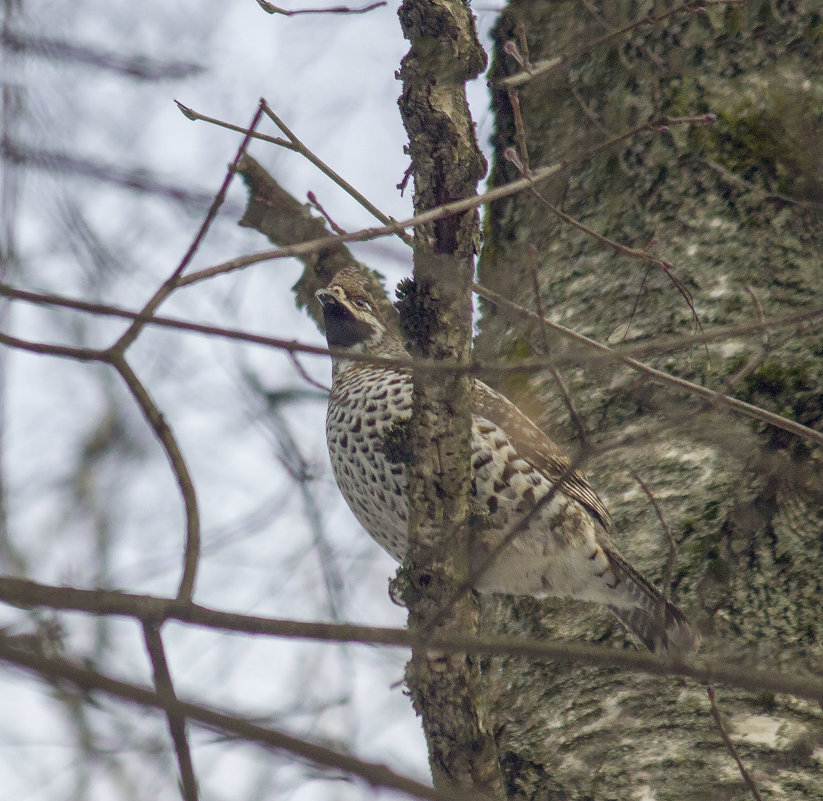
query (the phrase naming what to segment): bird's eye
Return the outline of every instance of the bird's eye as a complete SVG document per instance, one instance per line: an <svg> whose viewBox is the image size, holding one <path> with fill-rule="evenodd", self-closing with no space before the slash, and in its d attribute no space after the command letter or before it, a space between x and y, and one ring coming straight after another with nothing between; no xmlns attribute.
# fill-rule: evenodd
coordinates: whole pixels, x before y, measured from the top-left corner
<svg viewBox="0 0 823 801"><path fill-rule="evenodd" d="M362 298L355 298L354 303L357 307L366 310L371 310L371 305L366 299Z"/></svg>

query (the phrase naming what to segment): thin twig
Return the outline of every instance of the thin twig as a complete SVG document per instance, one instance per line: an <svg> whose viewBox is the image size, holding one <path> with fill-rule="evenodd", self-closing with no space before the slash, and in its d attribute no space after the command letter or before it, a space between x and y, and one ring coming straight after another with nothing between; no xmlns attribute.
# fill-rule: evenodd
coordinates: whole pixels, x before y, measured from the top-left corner
<svg viewBox="0 0 823 801"><path fill-rule="evenodd" d="M526 134L521 111L518 92L513 88L508 89L508 98L513 114L515 130L515 140L517 144L519 155L522 162L521 172L525 174L529 174L529 158Z"/></svg>
<svg viewBox="0 0 823 801"><path fill-rule="evenodd" d="M735 761L742 777L752 794L757 801L762 801L760 794L751 776L741 760L736 748L731 740L722 723L719 711L716 702L713 686L711 680L707 684L707 694L710 701L712 716L717 726L721 736L729 752Z"/></svg>
<svg viewBox="0 0 823 801"><path fill-rule="evenodd" d="M650 377L657 382L676 387L747 417L765 422L777 428L787 431L807 440L823 444L823 433L745 402L659 370L550 320L543 318L546 325L562 333L568 338L604 354L610 354L614 360ZM472 287L477 294L502 308L520 315L526 315L534 319L538 319L535 313L511 301L494 291L475 283Z"/></svg>
<svg viewBox="0 0 823 801"><path fill-rule="evenodd" d="M300 362L295 352L291 351L288 353L288 357L300 376L310 385L327 394L331 393L331 388L317 381L310 376Z"/></svg>
<svg viewBox="0 0 823 801"><path fill-rule="evenodd" d="M766 200L796 205L803 207L813 207L821 205L819 201L812 201L802 199L776 192L760 187L736 174L710 159L696 157L695 161L708 167L719 174L723 179L739 187L752 192Z"/></svg>
<svg viewBox="0 0 823 801"><path fill-rule="evenodd" d="M194 256L217 214L226 196L228 188L237 166L251 139L250 134L245 134L234 159L227 171L220 188L214 198L205 218L191 244L178 265L171 275L158 289L142 310L143 314L152 314L159 306L175 289L179 278ZM112 351L123 353L138 336L144 325L142 321L136 320L121 336L111 348ZM261 101L248 129L253 132L261 118L262 114L262 103Z"/></svg>
<svg viewBox="0 0 823 801"><path fill-rule="evenodd" d="M668 558L662 581L662 586L661 591L666 598L670 597L672 580L678 548L677 544L671 531L654 496L646 484L636 471L632 470L630 474L646 495L650 502L657 516L666 537L668 545Z"/></svg>
<svg viewBox="0 0 823 801"><path fill-rule="evenodd" d="M656 265L664 272L686 302L690 309L697 329L702 332L702 325L697 314L692 294L682 281L674 274L672 265L660 258L649 253L644 249L631 248L596 232L588 226L567 214L541 194L535 186L532 191L539 201L554 214L567 224L579 230L620 254ZM515 160L509 154L509 158L526 178L529 174L526 167ZM707 115L701 118L681 118L677 121L681 123L686 119L690 122L700 121L707 122L714 120ZM657 125L657 121L648 123L649 130Z"/></svg>
<svg viewBox="0 0 823 801"><path fill-rule="evenodd" d="M341 235L346 233L346 231L334 221L319 201L313 191L308 191L307 198L309 202L324 218L334 233Z"/></svg>
<svg viewBox="0 0 823 801"><path fill-rule="evenodd" d="M555 382L568 411L583 449L588 446L588 438L584 423L577 410L563 375L553 363L549 363L547 367ZM545 317L541 299L535 247L531 246L529 250L529 257L528 262L532 278L535 303L535 310L542 321ZM540 326L543 343L543 355L549 358L551 349L548 338L548 330L543 322Z"/></svg>
<svg viewBox="0 0 823 801"><path fill-rule="evenodd" d="M186 719L174 709L177 699L170 673L161 636L158 629L154 624L143 621L144 642L152 664L156 694L161 701L165 710L170 732L176 753L181 783L181 791L184 801L198 801L198 789L186 732Z"/></svg>
<svg viewBox="0 0 823 801"><path fill-rule="evenodd" d="M658 16L645 16L619 29L593 40L585 46L566 54L542 61L530 64L527 69L500 80L499 85L506 87L513 87L522 85L559 67L589 54L597 48L638 28L645 26L654 26L676 15L686 13L701 13L706 6L717 5L741 5L746 0L690 0L685 3Z"/></svg>
<svg viewBox="0 0 823 801"><path fill-rule="evenodd" d="M274 111L265 99L262 99L264 113L270 118L285 135L289 141L290 148L301 155L315 166L375 217L386 226L396 222L394 218L384 214L352 185L344 179L305 145ZM407 244L412 245L412 239L402 231L399 235Z"/></svg>

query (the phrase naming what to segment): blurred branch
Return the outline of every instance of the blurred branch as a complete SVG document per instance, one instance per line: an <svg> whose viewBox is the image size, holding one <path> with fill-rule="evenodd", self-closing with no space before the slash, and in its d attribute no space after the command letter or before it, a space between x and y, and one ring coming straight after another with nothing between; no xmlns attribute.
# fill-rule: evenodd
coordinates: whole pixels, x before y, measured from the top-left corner
<svg viewBox="0 0 823 801"><path fill-rule="evenodd" d="M0 141L0 157L11 163L41 168L54 173L64 173L73 174L137 191L161 196L198 209L210 205L214 196L208 193L189 190L164 182L144 169L128 170L116 164L106 164L96 161L53 151L36 150L11 141ZM240 209L230 208L226 210L232 214L239 214Z"/></svg>
<svg viewBox="0 0 823 801"><path fill-rule="evenodd" d="M163 80L187 78L202 73L205 69L200 65L182 62L162 62L142 56L125 56L115 51L106 51L95 47L72 44L68 42L41 36L34 36L17 31L3 30L0 34L0 45L14 52L23 52L56 61L73 61L119 73L143 80Z"/></svg>
<svg viewBox="0 0 823 801"><path fill-rule="evenodd" d="M363 761L314 743L291 736L281 731L258 725L241 717L189 702L162 698L158 693L141 686L117 680L98 672L84 668L60 658L41 655L10 647L0 639L0 660L34 674L46 680L66 682L88 692L101 693L146 708L152 708L186 718L210 729L229 734L237 739L284 751L322 767L340 770L361 778L372 786L390 788L414 797L436 801L482 801L475 794L472 798L464 794L445 794L414 780L396 773L382 765Z"/></svg>
<svg viewBox="0 0 823 801"><path fill-rule="evenodd" d="M280 463L297 486L303 505L304 512L311 532L313 549L317 558L327 598L327 614L334 620L340 620L343 607L343 578L333 550L326 536L319 510L321 506L312 487L315 476L301 450L299 442L294 436L281 407L282 396L267 390L250 370L243 370L243 377L250 390L265 403L265 426L275 439ZM304 379L314 383L310 377L303 372Z"/></svg>
<svg viewBox="0 0 823 801"><path fill-rule="evenodd" d="M174 621L217 631L329 642L342 642L408 648L426 648L448 652L545 659L585 665L611 666L630 671L655 675L688 677L704 683L710 680L730 686L754 691L765 689L823 703L823 680L802 675L781 675L772 668L762 669L738 666L705 658L677 661L663 658L650 653L551 640L450 634L434 636L426 632L413 633L405 629L289 620L231 613L176 599L134 594L111 590L90 590L45 585L22 579L0 578L0 602L27 609L38 607L100 615L122 616L159 625L166 621ZM756 660L741 654L740 665L756 665ZM0 649L0 659L6 658Z"/></svg>
<svg viewBox="0 0 823 801"><path fill-rule="evenodd" d="M167 719L177 758L181 782L181 790L184 801L197 801L198 797L197 783L194 773L191 755L186 734L186 721L185 716L178 714L175 708L177 700L166 658L163 644L158 627L148 622L144 622L143 629L146 648L152 664L156 694L161 701L166 712Z"/></svg>
<svg viewBox="0 0 823 801"><path fill-rule="evenodd" d="M266 0L256 0L263 10L270 14L276 14L288 16L294 16L302 14L362 14L387 4L385 0L381 0L359 8L351 8L344 6L337 6L325 8L294 10L286 10L274 5Z"/></svg>

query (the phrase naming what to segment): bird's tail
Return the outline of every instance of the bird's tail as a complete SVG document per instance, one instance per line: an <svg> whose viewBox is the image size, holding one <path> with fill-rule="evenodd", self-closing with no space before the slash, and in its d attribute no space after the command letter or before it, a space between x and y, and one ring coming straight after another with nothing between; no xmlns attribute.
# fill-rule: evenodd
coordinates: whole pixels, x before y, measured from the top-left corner
<svg viewBox="0 0 823 801"><path fill-rule="evenodd" d="M605 551L612 571L622 584L627 605L609 605L610 610L632 634L636 636L650 651L673 657L683 657L695 652L699 647L701 638L685 614L616 552Z"/></svg>

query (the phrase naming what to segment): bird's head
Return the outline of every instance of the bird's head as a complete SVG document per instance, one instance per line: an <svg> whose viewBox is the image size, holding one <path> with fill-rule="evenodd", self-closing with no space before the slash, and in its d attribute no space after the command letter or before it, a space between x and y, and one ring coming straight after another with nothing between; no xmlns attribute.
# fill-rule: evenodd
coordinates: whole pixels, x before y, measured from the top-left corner
<svg viewBox="0 0 823 801"><path fill-rule="evenodd" d="M355 270L345 269L336 274L327 287L316 291L316 297L322 306L327 342L330 347L377 356L398 357L408 357L407 353L398 339L390 330L374 299L367 290L363 279Z"/></svg>

